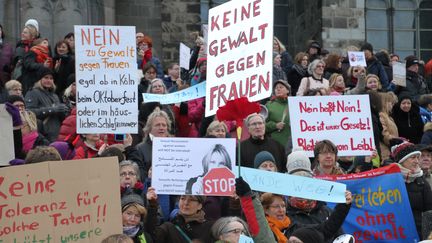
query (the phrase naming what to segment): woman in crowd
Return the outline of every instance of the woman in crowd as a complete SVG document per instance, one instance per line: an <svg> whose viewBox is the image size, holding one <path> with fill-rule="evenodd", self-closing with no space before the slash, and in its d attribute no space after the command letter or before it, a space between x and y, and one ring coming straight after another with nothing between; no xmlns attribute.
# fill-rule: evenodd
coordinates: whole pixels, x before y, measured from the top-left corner
<svg viewBox="0 0 432 243"><path fill-rule="evenodd" d="M211 122L209 126L207 127L207 131L206 136L214 136L217 138L226 138L228 130L227 125L223 122L221 122L216 120L212 122Z"/></svg>
<svg viewBox="0 0 432 243"><path fill-rule="evenodd" d="M420 239L423 239L422 234L422 223L427 223L422 221L422 213L427 211L432 210L432 193L430 185L425 180L423 177L423 172L420 167L420 162L419 160L421 152L417 150L414 144L407 142L403 142L403 143L393 146L392 151L394 160L398 165L404 178L410 204L414 218L415 223Z"/></svg>
<svg viewBox="0 0 432 243"><path fill-rule="evenodd" d="M12 78L10 73L11 71L11 66L14 52L13 51L13 46L5 40L5 33L2 25L0 23L0 83L4 84L5 83Z"/></svg>
<svg viewBox="0 0 432 243"><path fill-rule="evenodd" d="M16 80L10 80L6 82L5 87L8 93L8 95L12 95L23 96L22 90L22 86L20 82Z"/></svg>
<svg viewBox="0 0 432 243"><path fill-rule="evenodd" d="M324 61L320 60L321 59L317 59L310 63L308 67L308 72L310 75L310 77L306 77L302 79L299 88L297 92L297 96L303 96L307 91L311 89L322 88L328 89L329 87L329 81L323 77L325 65Z"/></svg>
<svg viewBox="0 0 432 243"><path fill-rule="evenodd" d="M148 63L152 63L156 68L156 77L159 78L163 78L164 74L163 73L163 68L161 63L159 59L154 56L153 57L152 48L152 42L153 44L152 38L146 35L143 38L137 45L138 51L138 67L140 67L140 69L144 69L144 68L147 64Z"/></svg>
<svg viewBox="0 0 432 243"><path fill-rule="evenodd" d="M281 56L279 53L275 52L273 54L273 80L282 80L287 81L287 77L281 66Z"/></svg>
<svg viewBox="0 0 432 243"><path fill-rule="evenodd" d="M273 155L270 152L266 151L262 151L257 154L256 155L254 161L254 168L258 169L263 170L274 172L278 172L278 171L275 159Z"/></svg>
<svg viewBox="0 0 432 243"><path fill-rule="evenodd" d="M75 61L73 56L72 51L68 43L64 40L61 40L56 43L54 51L54 57L53 59L54 65L55 81L57 88L56 92L59 97L62 97L65 90L68 86L68 80L69 76L75 72Z"/></svg>
<svg viewBox="0 0 432 243"><path fill-rule="evenodd" d="M376 91L378 92L382 90L381 81L380 83L379 77L373 74L370 74L366 76L366 90L371 90Z"/></svg>
<svg viewBox="0 0 432 243"><path fill-rule="evenodd" d="M423 132L423 127L424 125L421 118L420 113L419 107L414 103L413 103L411 98L406 96L407 97L401 97L396 105L393 106L392 112L392 116L395 122L398 129L399 136L407 139L411 142L415 144L420 143Z"/></svg>
<svg viewBox="0 0 432 243"><path fill-rule="evenodd" d="M55 141L59 133L60 127L62 121L69 111L66 105L62 104L59 99L55 92L55 86L53 78L53 74L51 70L45 67L43 67L38 74L39 81L35 83L33 89L28 92L25 97L26 104L27 108L35 113L38 119L42 121L44 134L50 142Z"/></svg>
<svg viewBox="0 0 432 243"><path fill-rule="evenodd" d="M144 222L147 215L147 211L142 196L135 193L129 193L122 196L121 200L122 214L123 234L124 234L132 238L134 243L149 243L153 242L151 236L145 231Z"/></svg>
<svg viewBox="0 0 432 243"><path fill-rule="evenodd" d="M99 150L101 150L101 147L105 147L103 142L100 138L99 134L82 134L81 136L83 140L83 142L82 146L78 147L76 150L76 154L74 158L75 159L81 159L92 158L98 155Z"/></svg>
<svg viewBox="0 0 432 243"><path fill-rule="evenodd" d="M326 66L324 72L324 78L329 79L332 74L341 74L342 72L342 68L341 70L342 64L341 59L342 61L342 59L340 55L334 53L330 53L325 60Z"/></svg>
<svg viewBox="0 0 432 243"><path fill-rule="evenodd" d="M347 70L346 78L344 79L345 81L346 87L351 88L352 88L356 87L359 80L359 77L365 77L366 75L366 70L364 67L360 66L350 66Z"/></svg>
<svg viewBox="0 0 432 243"><path fill-rule="evenodd" d="M211 231L213 238L216 239L215 243L238 243L239 241L240 235L250 236L250 232L249 232L247 223L239 217L232 216L230 217L223 217L218 219L213 225Z"/></svg>
<svg viewBox="0 0 432 243"><path fill-rule="evenodd" d="M314 176L331 175L341 175L347 173L337 164L337 156L338 150L336 146L329 140L323 140L315 144L314 151L314 162L315 164L313 172Z"/></svg>
<svg viewBox="0 0 432 243"><path fill-rule="evenodd" d="M392 92L387 92L385 93L379 93L381 98L382 108L379 112L379 118L383 128L382 133L383 140L380 142L381 154L381 160L386 160L390 158L390 140L394 138L398 138L399 136L398 129L396 124L391 115L393 107L397 102L397 96Z"/></svg>
<svg viewBox="0 0 432 243"><path fill-rule="evenodd" d="M280 54L281 58L281 66L287 77L293 65L292 57L291 56L286 49L285 45L275 36L274 35L273 42L273 52Z"/></svg>
<svg viewBox="0 0 432 243"><path fill-rule="evenodd" d="M142 94L148 92L148 89L150 85L150 82L156 78L157 70L155 65L150 62L149 61L142 69L142 71L144 76L141 80L138 86L138 96L139 106L143 101Z"/></svg>
<svg viewBox="0 0 432 243"><path fill-rule="evenodd" d="M295 57L295 62L287 76L289 84L291 85L293 95L296 95L302 79L309 76L308 70L307 70L309 63L309 58L307 53L303 52L299 52Z"/></svg>
<svg viewBox="0 0 432 243"><path fill-rule="evenodd" d="M14 69L12 74L12 78L15 79L22 81L22 78L23 60L26 55L29 51L31 47L32 43L37 37L39 35L38 31L36 27L32 25L28 25L23 28L23 30L21 34L21 39L17 44L15 50L13 61L13 67ZM28 89L32 87L24 87ZM26 91L28 90L24 90L24 94Z"/></svg>
<svg viewBox="0 0 432 243"><path fill-rule="evenodd" d="M290 85L286 81L282 80L277 80L274 85L274 96L271 101L267 102L266 107L268 111L268 115L266 119L266 124L265 130L268 135L269 133L271 137L278 142L285 148L291 136L291 132L289 119L288 100L288 96L290 95L291 89Z"/></svg>

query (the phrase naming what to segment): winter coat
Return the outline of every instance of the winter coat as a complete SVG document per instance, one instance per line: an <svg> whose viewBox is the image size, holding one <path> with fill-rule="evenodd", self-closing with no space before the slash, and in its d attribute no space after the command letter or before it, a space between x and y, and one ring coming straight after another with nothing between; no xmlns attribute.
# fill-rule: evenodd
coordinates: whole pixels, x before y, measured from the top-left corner
<svg viewBox="0 0 432 243"><path fill-rule="evenodd" d="M282 80L287 81L287 77L286 74L281 67L282 66L273 65L273 82L276 82L278 80Z"/></svg>
<svg viewBox="0 0 432 243"><path fill-rule="evenodd" d="M103 144L103 143L101 140L95 144L97 145L95 147L88 145L85 141L82 146L78 147L76 150L76 154L73 160L80 159L93 158L97 156L98 154L99 149Z"/></svg>
<svg viewBox="0 0 432 243"><path fill-rule="evenodd" d="M140 163L138 163L139 169L140 169L141 181L144 181L147 177L149 168L151 167L152 163L152 142L149 136L147 136L143 141L136 146L136 148L142 160L143 161L136 161Z"/></svg>
<svg viewBox="0 0 432 243"><path fill-rule="evenodd" d="M306 77L301 80L301 82L299 88L297 92L297 96L304 96L304 94L308 91L312 89L318 89L322 88L327 89L329 88L329 81L323 77L322 80L318 80L313 77Z"/></svg>
<svg viewBox="0 0 432 243"><path fill-rule="evenodd" d="M150 235L150 234L145 231L143 226L141 225L140 229L139 230L134 237L131 237L134 243L153 243L153 241Z"/></svg>
<svg viewBox="0 0 432 243"><path fill-rule="evenodd" d="M37 55L34 51L29 51L24 57L23 62L23 66L21 80L23 88L23 94L27 94L25 93L30 90L40 78L39 75L40 70L44 67L44 63L39 63L36 61Z"/></svg>
<svg viewBox="0 0 432 243"><path fill-rule="evenodd" d="M9 43L3 42L4 43L0 43L0 83L2 83L3 84L11 79L11 75L10 74L12 70L11 71L11 66L13 58L13 47Z"/></svg>
<svg viewBox="0 0 432 243"><path fill-rule="evenodd" d="M382 133L383 140L381 142L380 140L381 157L380 155L382 161L389 158L391 153L390 152L390 139L399 137L398 129L392 117L387 114L383 112L379 112L379 118L383 128Z"/></svg>
<svg viewBox="0 0 432 243"><path fill-rule="evenodd" d="M56 68L54 78L56 86L56 92L60 98L61 97L62 97L64 92L67 87L67 82L68 78L71 74L75 73L75 61L73 56L68 54L69 55L63 55L55 56L53 60L54 64L58 61L60 61L60 65L57 70Z"/></svg>
<svg viewBox="0 0 432 243"><path fill-rule="evenodd" d="M422 223L422 213L427 211L432 210L432 195L431 186L427 183L423 177L418 177L414 181L410 183L406 183L406 187L410 204L418 234L419 234L421 240L423 238L421 233Z"/></svg>
<svg viewBox="0 0 432 243"><path fill-rule="evenodd" d="M277 141L271 138L266 136L263 140L259 139L252 138L252 135L250 138L242 142L241 143L241 165L247 167L254 168L254 161L256 154L262 151L268 151L274 156L279 173L280 172L286 172L286 167L287 157L285 152L285 148Z"/></svg>
<svg viewBox="0 0 432 243"><path fill-rule="evenodd" d="M268 110L268 116L266 120L266 132L272 138L281 144L286 149L287 143L291 137L291 131L289 118L288 107L288 100L285 98L276 98L268 102L267 102L266 106ZM284 128L282 130L278 130L275 125L283 120L285 124Z"/></svg>
<svg viewBox="0 0 432 243"><path fill-rule="evenodd" d="M387 88L389 84L389 80L386 72L383 65L382 64L376 57L371 58L373 59L367 60L367 73L370 74L374 74L378 76L381 83L382 87L383 90L387 90Z"/></svg>
<svg viewBox="0 0 432 243"><path fill-rule="evenodd" d="M76 107L72 109L70 115L65 118L62 123L59 131L58 140L62 140L63 141L66 137L76 135Z"/></svg>
<svg viewBox="0 0 432 243"><path fill-rule="evenodd" d="M54 109L60 105L60 101L58 97L53 90L47 90L42 87L39 82L25 95L25 101L27 109L34 112L37 118L42 121L44 134L47 139L51 142L55 141L57 139L60 129L61 124L66 114L62 112L58 112Z"/></svg>
<svg viewBox="0 0 432 243"><path fill-rule="evenodd" d="M421 106L419 107L420 109L420 114L422 118L423 123L426 124L428 122L432 122L432 112L427 110L427 109Z"/></svg>
<svg viewBox="0 0 432 243"><path fill-rule="evenodd" d="M341 74L342 72L342 70L340 69L330 68L326 68L324 72L323 78L324 77L325 79L329 79L330 78L332 74L336 73Z"/></svg>
<svg viewBox="0 0 432 243"><path fill-rule="evenodd" d="M423 77L420 75L414 72L407 70L406 73L406 87L398 86L396 86L395 94L399 96L397 97L400 99L407 96L409 97L415 101L419 100L418 99L421 95L429 93L426 83Z"/></svg>
<svg viewBox="0 0 432 243"><path fill-rule="evenodd" d="M411 143L417 144L420 143L421 138L423 133L423 123L419 111L419 107L413 103L409 112L405 112L400 109L400 101L393 107L392 116L398 129L399 136L409 139Z"/></svg>
<svg viewBox="0 0 432 243"><path fill-rule="evenodd" d="M175 116L177 135L179 137L199 137L199 130L201 123L205 110L203 103L204 103L204 98L197 98L199 99L190 100L187 102L183 102L178 106L173 106L173 112Z"/></svg>
<svg viewBox="0 0 432 243"><path fill-rule="evenodd" d="M432 130L428 130L424 132L422 136L421 141L420 143L423 144L428 145L432 145Z"/></svg>
<svg viewBox="0 0 432 243"><path fill-rule="evenodd" d="M303 68L302 66L298 64L294 64L291 69L287 76L288 80L288 82L291 86L292 94L295 95L296 95L302 79L305 77L309 77L309 75L307 69L308 68Z"/></svg>

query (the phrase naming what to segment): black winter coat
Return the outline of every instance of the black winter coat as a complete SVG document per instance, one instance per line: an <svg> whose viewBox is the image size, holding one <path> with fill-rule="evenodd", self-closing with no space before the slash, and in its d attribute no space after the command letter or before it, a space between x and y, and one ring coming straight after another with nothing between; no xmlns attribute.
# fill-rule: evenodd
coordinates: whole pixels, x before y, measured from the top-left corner
<svg viewBox="0 0 432 243"><path fill-rule="evenodd" d="M423 127L424 125L421 118L420 113L419 107L413 103L409 112L405 112L400 109L400 100L393 108L392 112L392 116L395 122L398 129L399 136L409 139L411 143L417 144L420 143L423 133Z"/></svg>
<svg viewBox="0 0 432 243"><path fill-rule="evenodd" d="M282 173L286 171L286 166L287 158L284 147L280 143L273 139L269 137L265 137L264 140L260 140L250 137L249 139L245 140L241 143L241 165L247 167L254 168L254 161L256 154L262 151L267 151L271 153L274 157L277 165L278 171Z"/></svg>
<svg viewBox="0 0 432 243"><path fill-rule="evenodd" d="M406 183L406 187L415 223L420 239L423 239L422 234L422 213L426 211L432 210L432 193L430 185L425 180L422 176L414 180L414 182ZM426 237L428 236L423 236Z"/></svg>

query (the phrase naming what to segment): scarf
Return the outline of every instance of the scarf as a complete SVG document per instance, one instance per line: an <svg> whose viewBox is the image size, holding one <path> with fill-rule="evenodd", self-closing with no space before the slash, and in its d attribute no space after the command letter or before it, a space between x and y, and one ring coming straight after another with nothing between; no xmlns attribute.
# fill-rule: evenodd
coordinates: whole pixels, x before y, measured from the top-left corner
<svg viewBox="0 0 432 243"><path fill-rule="evenodd" d="M297 73L303 77L305 77L309 76L307 70L307 68L303 68L302 66L298 64L294 64L292 67Z"/></svg>
<svg viewBox="0 0 432 243"><path fill-rule="evenodd" d="M270 228L275 235L278 243L285 243L289 241L282 231L284 229L288 228L288 227L291 223L290 219L286 216L285 215L283 220L279 220L274 217L266 215L266 218L268 222Z"/></svg>
<svg viewBox="0 0 432 243"><path fill-rule="evenodd" d="M420 167L417 170L413 171L410 170L404 167L400 164L397 164L399 167L401 171L401 173L405 181L405 183L412 183L415 179L423 176L423 172Z"/></svg>
<svg viewBox="0 0 432 243"><path fill-rule="evenodd" d="M333 89L335 91L342 94L346 91L346 88L344 87L338 87L334 86Z"/></svg>
<svg viewBox="0 0 432 243"><path fill-rule="evenodd" d="M205 214L203 210L199 210L198 212L192 215L183 215L179 210L179 215L181 215L184 219L186 224L191 223L189 222L198 221L196 222L201 223L205 222Z"/></svg>
<svg viewBox="0 0 432 243"><path fill-rule="evenodd" d="M304 199L295 197L290 197L289 202L292 207L299 209L306 212L310 212L316 207L317 203L317 201L315 200Z"/></svg>
<svg viewBox="0 0 432 243"><path fill-rule="evenodd" d="M38 132L36 131L34 131L22 136L23 147L22 150L26 153L33 148L33 146L38 136Z"/></svg>
<svg viewBox="0 0 432 243"><path fill-rule="evenodd" d="M152 57L152 49L150 48L144 52L144 55L142 61L141 69L144 69L144 67L146 64L146 63L150 61Z"/></svg>
<svg viewBox="0 0 432 243"><path fill-rule="evenodd" d="M140 226L138 225L136 226L123 226L123 233L128 236L131 237L135 237L138 232L140 228Z"/></svg>
<svg viewBox="0 0 432 243"><path fill-rule="evenodd" d="M49 68L52 68L53 63L52 59L49 55L48 47L44 46L37 45L30 48L30 50L34 52L36 55L36 62L39 63L45 63L45 61L48 61L49 65Z"/></svg>

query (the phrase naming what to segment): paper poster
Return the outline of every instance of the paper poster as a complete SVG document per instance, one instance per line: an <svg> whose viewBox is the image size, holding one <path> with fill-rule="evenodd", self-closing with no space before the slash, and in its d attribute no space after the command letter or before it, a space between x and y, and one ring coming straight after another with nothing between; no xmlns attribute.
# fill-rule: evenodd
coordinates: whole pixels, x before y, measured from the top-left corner
<svg viewBox="0 0 432 243"><path fill-rule="evenodd" d="M152 184L158 194L185 195L183 194L204 195L215 195L219 196L224 195L232 195L235 183L235 177L231 170L235 163L235 139L201 138L154 138L153 142L152 159Z"/></svg>
<svg viewBox="0 0 432 243"><path fill-rule="evenodd" d="M137 74L137 65L135 31L135 27L129 26L75 26L75 50L77 95L76 99L77 103L77 133L81 134L86 133L113 133L120 134L129 133L136 134L138 130L138 92L137 88L139 81Z"/></svg>
<svg viewBox="0 0 432 243"><path fill-rule="evenodd" d="M396 62L392 64L393 74L393 79L396 85L403 86L401 87L406 87L406 67L405 63Z"/></svg>
<svg viewBox="0 0 432 243"><path fill-rule="evenodd" d="M0 243L25 242L99 242L106 237L112 234L122 233L122 229L119 182L119 170L117 158L111 157L82 160L47 162L0 168Z"/></svg>
<svg viewBox="0 0 432 243"><path fill-rule="evenodd" d="M191 56L191 52L190 48L183 43L180 43L179 52L180 56L179 59L179 66L187 70L189 70L189 63Z"/></svg>
<svg viewBox="0 0 432 243"><path fill-rule="evenodd" d="M7 111L4 104L0 104L0 129L1 133L0 138L0 166L2 166L9 165L9 161L15 158L14 145L13 128L12 117Z"/></svg>
<svg viewBox="0 0 432 243"><path fill-rule="evenodd" d="M348 55L350 66L361 66L365 67L367 66L366 62L366 58L365 57L364 52L353 52L349 51L348 54Z"/></svg>
<svg viewBox="0 0 432 243"><path fill-rule="evenodd" d="M405 184L399 168L395 163L378 169L356 174L352 174L337 176L326 176L321 178L336 181L347 185L347 189L350 190L353 196L353 202L349 213L344 222L343 227L344 232L353 235L356 242L418 242L419 238L416 230Z"/></svg>
<svg viewBox="0 0 432 243"><path fill-rule="evenodd" d="M314 146L318 141L326 139L330 140L338 147L338 156L346 156L371 155L375 147L369 99L368 95L348 95L344 96L329 96L309 97L305 96L297 97L289 97L288 101L289 105L289 112L293 147L302 147L309 157L313 157Z"/></svg>
<svg viewBox="0 0 432 243"><path fill-rule="evenodd" d="M274 1L242 0L244 1L230 1L209 10L208 43L207 70L206 105L205 116L214 115L219 107L223 106L227 101L242 97L248 97L250 101L258 101L269 97L272 93L273 45L273 23Z"/></svg>
<svg viewBox="0 0 432 243"><path fill-rule="evenodd" d="M172 93L164 94L160 94L142 93L144 102L158 102L162 104L173 104L187 101L203 97L205 96L205 92L206 82L202 82L188 88Z"/></svg>
<svg viewBox="0 0 432 243"><path fill-rule="evenodd" d="M267 192L283 195L322 201L331 202L342 203L346 201L345 197L346 185L329 181L318 179L292 175L277 172L273 172L245 167L241 167L241 175L254 191ZM238 178L238 167L236 166L233 170Z"/></svg>

